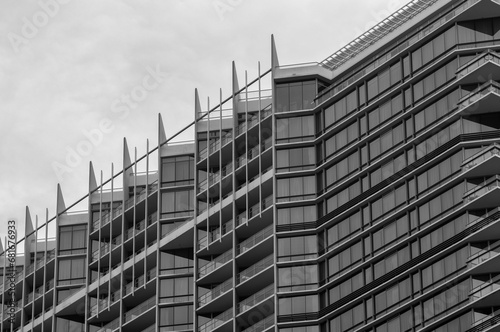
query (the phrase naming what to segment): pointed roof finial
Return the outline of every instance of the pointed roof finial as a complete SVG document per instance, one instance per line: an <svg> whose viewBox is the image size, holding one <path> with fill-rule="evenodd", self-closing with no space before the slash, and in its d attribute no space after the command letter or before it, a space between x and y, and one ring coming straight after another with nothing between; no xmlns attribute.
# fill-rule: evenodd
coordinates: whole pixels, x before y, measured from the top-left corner
<svg viewBox="0 0 500 332"><path fill-rule="evenodd" d="M123 163L124 169L127 168L132 165L127 142L127 140L124 136L123 143Z"/></svg>
<svg viewBox="0 0 500 332"><path fill-rule="evenodd" d="M276 47L274 36L275 35L271 35L271 61L272 69L279 67L279 62Z"/></svg>
<svg viewBox="0 0 500 332"><path fill-rule="evenodd" d="M62 212L66 210L66 208L62 192L60 184L58 184L57 187L57 200L56 207L57 215L61 214Z"/></svg>
<svg viewBox="0 0 500 332"><path fill-rule="evenodd" d="M162 145L165 141L166 143L167 139L161 114L159 112L158 117L158 141L159 145Z"/></svg>

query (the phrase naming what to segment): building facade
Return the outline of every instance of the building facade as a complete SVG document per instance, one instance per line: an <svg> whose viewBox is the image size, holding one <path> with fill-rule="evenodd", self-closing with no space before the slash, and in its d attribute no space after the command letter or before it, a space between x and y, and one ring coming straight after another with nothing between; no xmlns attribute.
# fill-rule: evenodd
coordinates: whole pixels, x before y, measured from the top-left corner
<svg viewBox="0 0 500 332"><path fill-rule="evenodd" d="M58 186L56 217L39 221L26 213L27 236L18 242L15 265L8 247L2 255L2 331L162 332L167 331L307 332L464 331L500 331L500 61L500 0L415 0L321 63L281 66L272 40L272 69L260 72L255 80L239 80L233 63L233 92L214 107L203 108L195 92L195 121L173 137L167 138L159 115L158 144L142 157L131 156L125 139L122 167L106 182L90 167L88 195L67 208Z"/></svg>

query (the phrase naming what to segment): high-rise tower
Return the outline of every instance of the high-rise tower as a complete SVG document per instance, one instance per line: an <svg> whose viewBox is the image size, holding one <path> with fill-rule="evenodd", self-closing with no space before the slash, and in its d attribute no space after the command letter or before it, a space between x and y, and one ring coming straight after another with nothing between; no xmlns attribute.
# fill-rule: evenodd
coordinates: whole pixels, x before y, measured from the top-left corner
<svg viewBox="0 0 500 332"><path fill-rule="evenodd" d="M21 254L11 269L7 247L0 258L3 268L2 331L16 331L132 331L269 332L500 331L500 0L414 0L321 63L282 66L272 40L272 69L259 71L257 79L239 78L233 63L233 88L229 97L217 96L216 106L203 106L195 91L194 122L169 139L159 116L158 144L144 156L131 155L125 140L123 166L106 181L90 167L89 194L76 203L86 205L83 213L66 206L59 187L57 195L57 216L40 221L26 214L27 236L16 245Z"/></svg>

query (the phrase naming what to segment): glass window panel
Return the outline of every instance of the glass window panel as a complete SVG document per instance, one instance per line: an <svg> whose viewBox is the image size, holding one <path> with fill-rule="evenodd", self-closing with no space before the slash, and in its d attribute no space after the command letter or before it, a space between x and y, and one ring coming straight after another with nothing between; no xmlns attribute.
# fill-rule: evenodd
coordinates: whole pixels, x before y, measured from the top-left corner
<svg viewBox="0 0 500 332"><path fill-rule="evenodd" d="M374 98L378 93L379 89L378 88L378 77L374 77L367 83L368 95L368 100L370 100Z"/></svg>
<svg viewBox="0 0 500 332"><path fill-rule="evenodd" d="M302 104L303 100L302 91L302 83L291 83L290 86L290 109L288 110L292 111L304 109Z"/></svg>
<svg viewBox="0 0 500 332"><path fill-rule="evenodd" d="M316 81L309 81L307 82L303 82L303 108L306 109L310 109L314 107L314 99L316 96Z"/></svg>
<svg viewBox="0 0 500 332"><path fill-rule="evenodd" d="M276 96L277 112L285 112L289 111L289 89L288 84L284 84L282 85L277 85L276 88Z"/></svg>

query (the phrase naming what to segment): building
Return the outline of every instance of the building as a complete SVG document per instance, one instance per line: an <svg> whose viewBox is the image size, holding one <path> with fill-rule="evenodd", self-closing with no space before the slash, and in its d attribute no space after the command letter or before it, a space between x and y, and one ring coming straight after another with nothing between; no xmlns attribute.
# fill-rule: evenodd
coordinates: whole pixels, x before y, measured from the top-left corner
<svg viewBox="0 0 500 332"><path fill-rule="evenodd" d="M125 140L123 166L111 179L103 182L90 165L89 194L68 208L58 187L56 217L39 223L26 214L27 237L18 243L15 293L12 331L198 331L279 332L418 331L500 331L500 210L500 121L498 106L500 102L500 0L415 0L321 63L281 66L272 41L272 68L240 86L233 64L233 94L212 108L204 109L195 93L195 121L183 131L168 139L159 116L158 145L143 157L131 157ZM3 266L2 331L11 331L8 314L10 281L9 250L1 256ZM84 212L73 211L77 204L87 206ZM178 141L188 133L194 141Z"/></svg>

